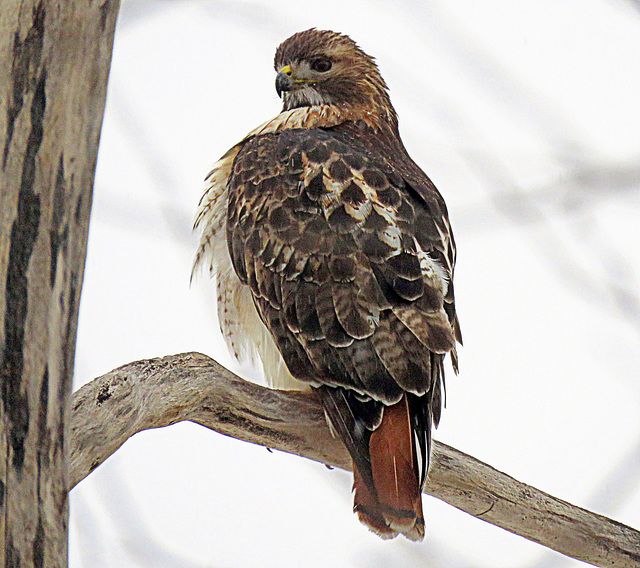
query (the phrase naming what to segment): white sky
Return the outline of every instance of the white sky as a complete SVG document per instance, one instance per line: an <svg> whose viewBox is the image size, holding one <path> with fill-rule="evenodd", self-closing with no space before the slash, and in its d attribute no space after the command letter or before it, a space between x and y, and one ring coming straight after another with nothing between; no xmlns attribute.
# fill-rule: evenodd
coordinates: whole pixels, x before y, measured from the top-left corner
<svg viewBox="0 0 640 568"><path fill-rule="evenodd" d="M446 409L436 438L558 497L640 528L640 191L640 7L631 0L446 1L182 1L132 0L123 2L116 39L98 167L77 350L76 386L131 360L199 350L237 371L223 347L215 318L214 290L205 277L189 288L189 276L196 240L190 229L206 173L217 158L248 131L280 111L271 59L278 44L292 33L313 26L347 33L377 59L400 117L401 132L411 154L435 182L448 203L459 252L456 280L457 305L465 341L458 378L449 372ZM243 568L248 567L566 567L583 565L478 520L432 498L424 498L427 533L424 543L384 542L367 532L352 515L351 476L308 461L223 437L198 426L186 423L137 435L71 493L71 567Z"/></svg>

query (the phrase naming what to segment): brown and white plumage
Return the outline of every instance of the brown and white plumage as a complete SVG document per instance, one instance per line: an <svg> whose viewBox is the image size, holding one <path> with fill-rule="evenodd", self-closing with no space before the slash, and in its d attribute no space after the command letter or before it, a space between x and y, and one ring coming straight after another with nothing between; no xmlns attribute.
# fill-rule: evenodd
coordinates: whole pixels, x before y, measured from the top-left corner
<svg viewBox="0 0 640 568"><path fill-rule="evenodd" d="M321 399L331 426L341 437L354 459L355 508L361 520L384 539L401 534L417 541L425 535L420 493L428 468L432 424L438 425L441 408L444 355L450 352L456 368L455 340L461 341L452 291L455 248L444 201L428 177L409 157L399 137L396 115L375 62L345 35L312 29L293 35L278 48L275 60L276 86L285 103L281 114L252 132L222 157L208 177L208 188L201 201L196 226L203 233L195 264L207 263L216 276L220 322L231 351L240 358L257 354L274 386L310 384Z"/></svg>

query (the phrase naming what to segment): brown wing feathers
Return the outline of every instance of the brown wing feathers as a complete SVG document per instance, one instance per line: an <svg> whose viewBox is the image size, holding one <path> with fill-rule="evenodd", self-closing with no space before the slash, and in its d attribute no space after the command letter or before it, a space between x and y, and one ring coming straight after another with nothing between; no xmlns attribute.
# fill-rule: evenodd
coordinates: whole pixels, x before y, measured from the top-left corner
<svg viewBox="0 0 640 568"><path fill-rule="evenodd" d="M439 418L443 354L454 346L451 325L443 303L443 281L428 254L429 236L424 232L439 233L416 222L424 205L414 192L403 192L405 180L369 151L358 151L329 132L317 130L293 130L249 140L238 154L230 181L227 235L232 263L240 279L251 287L260 316L270 330L292 375L316 385L329 419L354 458L356 509L361 519L384 538L401 533L418 540L425 533L419 496L428 465L432 416Z"/></svg>

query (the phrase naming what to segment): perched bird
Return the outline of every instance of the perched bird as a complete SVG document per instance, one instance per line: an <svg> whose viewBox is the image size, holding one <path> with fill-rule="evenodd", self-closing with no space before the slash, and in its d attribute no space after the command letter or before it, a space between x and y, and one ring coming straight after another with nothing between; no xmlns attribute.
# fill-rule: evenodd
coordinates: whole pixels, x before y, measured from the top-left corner
<svg viewBox="0 0 640 568"><path fill-rule="evenodd" d="M232 353L240 359L257 356L274 387L311 387L321 399L331 429L341 437L354 461L354 509L363 523L384 539L402 534L415 541L424 537L421 491L428 472L432 424L437 426L441 413L445 354L449 353L457 373L456 341L462 342L454 304L453 276L456 250L444 200L430 180L409 156L399 136L397 116L375 61L345 34L311 29L294 34L280 45L275 54L276 89L283 101L282 112L247 135L217 162L208 179L194 226L202 232L195 267L204 264L216 278L220 327Z"/></svg>

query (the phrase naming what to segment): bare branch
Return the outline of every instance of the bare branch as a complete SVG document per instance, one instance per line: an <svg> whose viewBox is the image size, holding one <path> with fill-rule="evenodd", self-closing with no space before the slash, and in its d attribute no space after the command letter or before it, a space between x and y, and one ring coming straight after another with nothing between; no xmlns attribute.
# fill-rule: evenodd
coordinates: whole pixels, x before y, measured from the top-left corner
<svg viewBox="0 0 640 568"><path fill-rule="evenodd" d="M74 394L71 427L71 454L70 469L71 487L78 483L113 453L130 437L142 430L165 426L184 420L193 421L225 435L295 454L332 466L351 470L351 460L343 444L331 436L319 403L311 393L272 390L244 381L208 357L196 352L130 363L90 382ZM520 482L451 447L435 442L433 464L425 492L483 520L572 557L602 567L637 567L640 562L640 533L631 528L558 499Z"/></svg>

